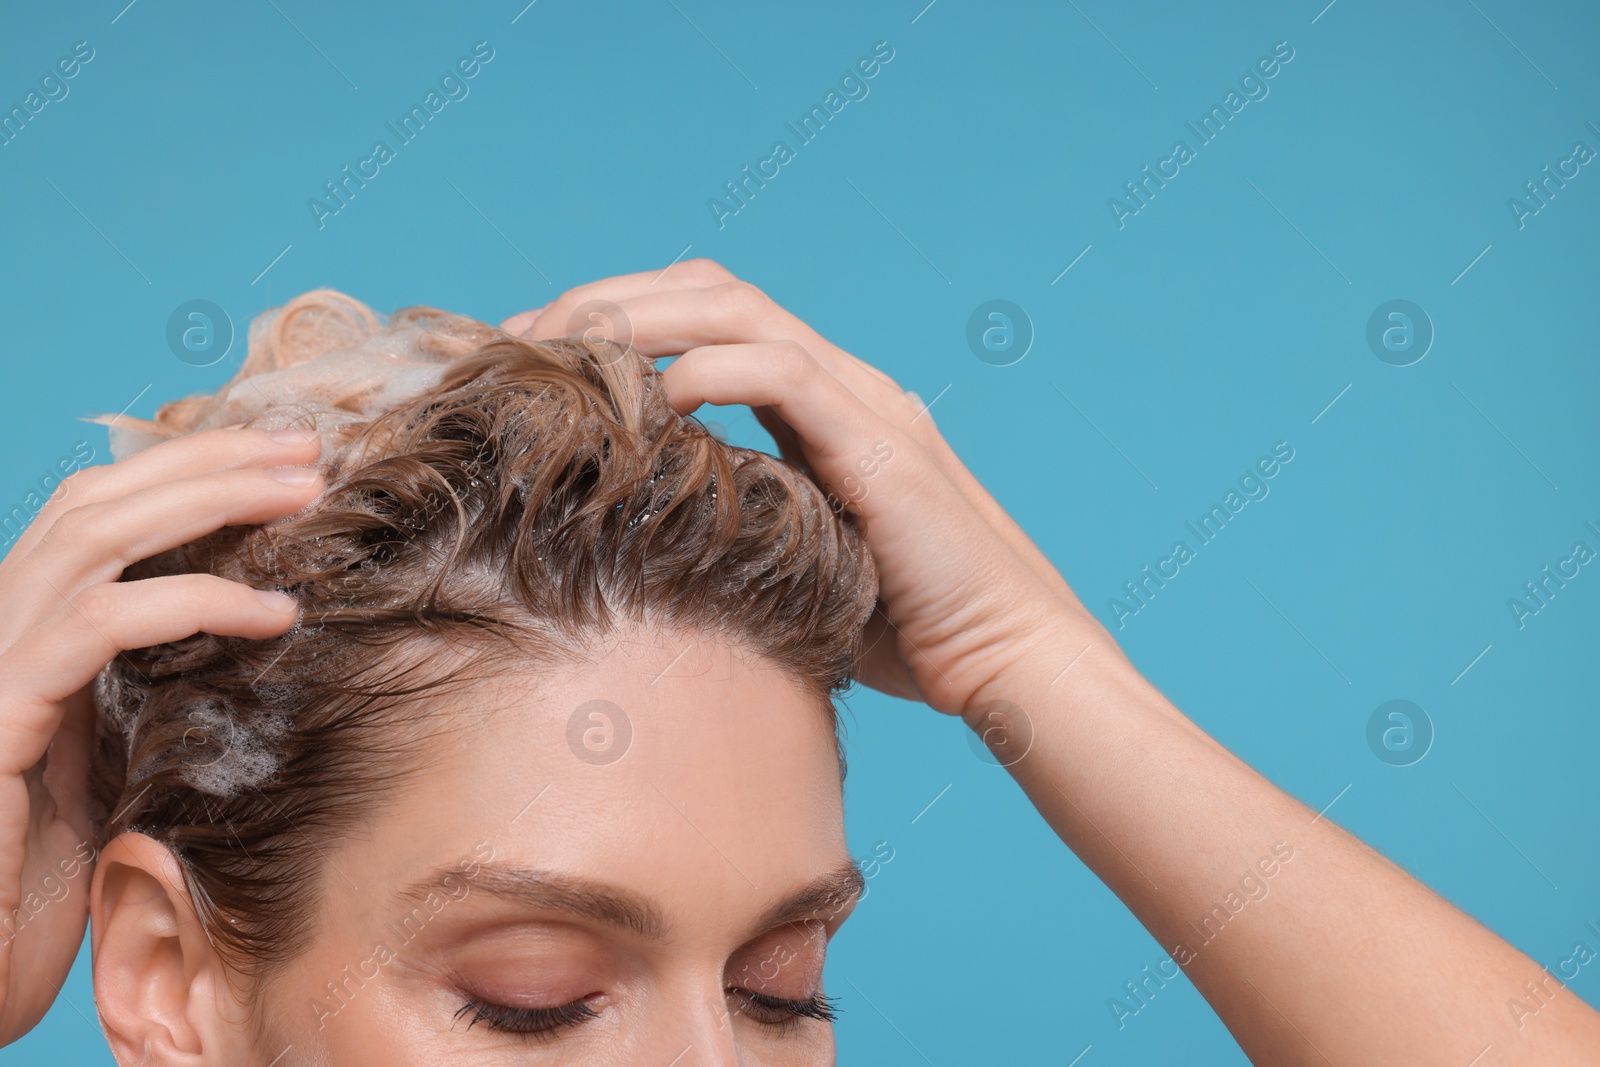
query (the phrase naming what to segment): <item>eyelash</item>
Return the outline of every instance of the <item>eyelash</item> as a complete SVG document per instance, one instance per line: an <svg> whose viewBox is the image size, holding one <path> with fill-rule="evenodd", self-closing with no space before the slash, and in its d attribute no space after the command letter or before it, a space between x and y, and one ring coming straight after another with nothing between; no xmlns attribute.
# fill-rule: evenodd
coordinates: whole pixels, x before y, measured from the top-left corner
<svg viewBox="0 0 1600 1067"><path fill-rule="evenodd" d="M539 1040L547 1040L559 1029L575 1026L599 1016L583 999L552 1008L517 1008L469 999L454 1017L455 1022L469 1014L468 1029L479 1022L484 1022L491 1031L516 1034Z"/></svg>
<svg viewBox="0 0 1600 1067"><path fill-rule="evenodd" d="M750 1017L760 1024L776 1028L783 1032L788 1032L798 1027L804 1018L832 1023L837 1017L837 1002L819 992L804 1000L792 1000L774 997L752 991L734 988L727 990L751 1008Z"/></svg>
<svg viewBox="0 0 1600 1067"><path fill-rule="evenodd" d="M470 999L456 1012L453 1022L469 1015L467 1029L483 1021L491 1031L516 1034L538 1040L549 1040L557 1030L576 1026L599 1016L583 999L552 1008L517 1008ZM821 993L802 1000L791 1000L731 987L728 992L738 997L750 1010L750 1017L759 1024L787 1032L799 1026L802 1020L807 1018L831 1023L837 1016L837 1002Z"/></svg>

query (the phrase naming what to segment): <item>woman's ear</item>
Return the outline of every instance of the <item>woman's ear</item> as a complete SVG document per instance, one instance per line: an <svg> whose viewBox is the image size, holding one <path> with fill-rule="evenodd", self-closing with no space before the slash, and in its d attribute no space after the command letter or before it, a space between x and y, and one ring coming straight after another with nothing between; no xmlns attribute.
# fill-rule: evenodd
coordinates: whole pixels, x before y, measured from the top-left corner
<svg viewBox="0 0 1600 1067"><path fill-rule="evenodd" d="M159 1067L193 1067L230 1062L229 1054L241 1045L244 1010L228 980L226 968L197 917L177 858L165 845L143 834L125 833L112 840L102 852L91 888L90 905L94 993L103 1028L119 1064Z"/></svg>

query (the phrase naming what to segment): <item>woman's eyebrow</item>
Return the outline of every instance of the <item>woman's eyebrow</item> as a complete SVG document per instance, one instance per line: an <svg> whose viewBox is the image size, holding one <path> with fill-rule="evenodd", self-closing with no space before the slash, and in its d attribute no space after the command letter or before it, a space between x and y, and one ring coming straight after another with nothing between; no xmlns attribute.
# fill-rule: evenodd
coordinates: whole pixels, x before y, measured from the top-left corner
<svg viewBox="0 0 1600 1067"><path fill-rule="evenodd" d="M864 890L865 880L858 867L847 860L840 863L835 869L784 899L765 913L755 927L762 932L787 924L809 920L826 922L854 905Z"/></svg>
<svg viewBox="0 0 1600 1067"><path fill-rule="evenodd" d="M562 911L608 926L624 929L644 939L661 940L669 929L659 904L636 893L600 882L554 872L484 863L472 875L460 870L440 870L435 877L408 886L399 896L404 900L420 900L441 893L459 901L462 887L519 905L544 910ZM855 864L845 861L833 870L784 898L765 912L755 927L761 931L804 920L827 921L853 904L863 891L864 879Z"/></svg>
<svg viewBox="0 0 1600 1067"><path fill-rule="evenodd" d="M399 895L405 900L415 900L440 892L454 899L465 899L473 893L481 893L525 907L566 912L608 926L622 928L644 939L659 940L665 935L667 925L658 906L647 898L598 882L555 872L481 863L471 875L461 870L440 870L434 878L411 885ZM468 887L466 896L461 894L462 886Z"/></svg>

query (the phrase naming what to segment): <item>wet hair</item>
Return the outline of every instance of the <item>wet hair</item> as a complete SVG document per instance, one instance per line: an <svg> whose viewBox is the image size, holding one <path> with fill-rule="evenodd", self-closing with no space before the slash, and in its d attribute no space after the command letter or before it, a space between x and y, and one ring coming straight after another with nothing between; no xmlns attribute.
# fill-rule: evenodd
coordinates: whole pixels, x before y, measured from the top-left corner
<svg viewBox="0 0 1600 1067"><path fill-rule="evenodd" d="M101 842L131 830L159 839L180 859L195 907L212 941L239 971L260 975L307 944L324 848L372 813L452 714L430 696L516 666L532 670L576 661L625 625L720 637L774 665L816 697L828 716L851 678L878 583L860 528L793 465L756 451L730 446L670 407L653 363L630 348L580 337L534 343L432 308L405 309L384 322L345 295L318 290L256 320L245 365L223 391L166 404L153 422L122 426L121 449L228 423L319 430L327 489L309 508L272 524L225 528L128 568L124 580L201 571L291 595L302 605L301 621L281 637L259 641L205 634L120 655L99 675L93 792Z"/></svg>

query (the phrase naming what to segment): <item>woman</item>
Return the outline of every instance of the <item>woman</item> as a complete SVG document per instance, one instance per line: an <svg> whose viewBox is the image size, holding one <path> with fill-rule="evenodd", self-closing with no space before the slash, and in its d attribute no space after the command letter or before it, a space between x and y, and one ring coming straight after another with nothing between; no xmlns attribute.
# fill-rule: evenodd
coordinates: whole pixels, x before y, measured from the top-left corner
<svg viewBox="0 0 1600 1067"><path fill-rule="evenodd" d="M848 676L964 719L996 752L1058 834L1141 918L1258 1063L1556 1064L1600 1059L1600 1017L1514 949L1226 753L1143 680L1048 562L954 457L919 401L714 264L701 261L587 285L502 325L511 337L416 317L453 362L389 417L347 417L371 396L314 414L318 436L270 435L250 426L187 434L72 478L4 562L1 886L13 908L40 878L81 867L85 842L102 845L89 886L38 912L5 947L4 1037L15 1038L44 1013L92 916L97 1005L120 1063L831 1063L822 953L860 888L845 853L830 695ZM746 403L846 514L838 516L790 469L717 444L682 419L703 403ZM680 355L658 378L622 348L564 338L599 305L645 358ZM83 794L93 725L90 685L117 648L101 684L96 814ZM370 326L348 307L318 326L361 338ZM1271 900L1245 905L1266 878Z"/></svg>

